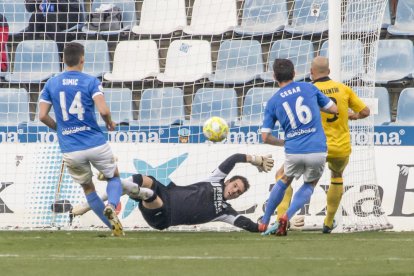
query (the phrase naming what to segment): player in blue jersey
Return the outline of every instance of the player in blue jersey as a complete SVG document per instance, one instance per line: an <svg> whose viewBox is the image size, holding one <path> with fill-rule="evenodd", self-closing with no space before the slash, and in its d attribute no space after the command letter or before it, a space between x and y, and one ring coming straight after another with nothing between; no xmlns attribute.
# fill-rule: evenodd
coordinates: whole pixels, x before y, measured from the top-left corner
<svg viewBox="0 0 414 276"><path fill-rule="evenodd" d="M48 80L41 94L39 109L39 119L46 125L57 132L59 144L63 155L63 159L73 180L81 185L85 193L88 202L92 209L111 230L114 236L119 236L124 234L121 224L114 209L119 203L122 192L122 186L114 156L108 143L97 123L95 112L95 105L104 120L109 131L114 131L116 123L111 120L110 111L105 101L102 86L99 80L82 72L84 64L84 48L80 43L70 42L64 49L64 61L67 67L65 72ZM108 180L107 190L108 202L106 206L96 193L92 178L91 164L98 170L102 172ZM52 105L55 111L56 121L48 115Z"/></svg>
<svg viewBox="0 0 414 276"><path fill-rule="evenodd" d="M264 113L264 117L262 129L262 138L264 143L285 147L285 153L284 174L273 187L268 200L265 212L260 225L261 231L265 230L274 211L283 198L286 188L290 185L294 178L298 178L303 175L304 183L295 194L291 204L285 215L280 218L276 235L283 236L287 234L287 224L289 219L302 207L309 202L315 186L323 174L327 153L326 137L322 128L320 110L333 114L337 114L337 107L334 102L327 97L311 83L293 81L295 72L293 63L287 59L276 59L273 66L274 76L280 87L279 91L273 95L267 103ZM272 135L272 130L278 120L285 133L285 140L279 139Z"/></svg>

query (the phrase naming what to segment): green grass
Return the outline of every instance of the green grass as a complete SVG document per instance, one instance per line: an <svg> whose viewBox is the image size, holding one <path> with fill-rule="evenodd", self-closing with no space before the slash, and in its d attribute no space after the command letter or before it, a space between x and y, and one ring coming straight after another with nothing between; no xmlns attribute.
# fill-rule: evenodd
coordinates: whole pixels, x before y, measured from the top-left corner
<svg viewBox="0 0 414 276"><path fill-rule="evenodd" d="M116 238L100 232L68 232L64 231L48 232L4 232L0 233L0 275L8 276L13 275L142 275L236 275L350 275L414 275L414 232L403 233L383 232L323 235L319 233L301 232L290 232L287 237L263 237L258 234L243 232L220 233L206 232L127 232L126 237Z"/></svg>

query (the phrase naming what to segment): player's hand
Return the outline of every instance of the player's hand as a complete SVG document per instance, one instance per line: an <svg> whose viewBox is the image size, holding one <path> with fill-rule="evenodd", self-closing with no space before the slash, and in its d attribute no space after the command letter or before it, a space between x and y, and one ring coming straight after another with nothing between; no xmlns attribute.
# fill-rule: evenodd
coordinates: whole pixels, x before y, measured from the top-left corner
<svg viewBox="0 0 414 276"><path fill-rule="evenodd" d="M273 168L274 164L274 160L271 157L273 156L270 154L262 156L254 155L252 157L251 163L257 167L260 173L261 172L268 172Z"/></svg>
<svg viewBox="0 0 414 276"><path fill-rule="evenodd" d="M359 119L359 115L358 113L348 112L348 119L351 120L357 120Z"/></svg>
<svg viewBox="0 0 414 276"><path fill-rule="evenodd" d="M114 131L116 126L118 125L113 121L110 122L110 123L106 125L108 131Z"/></svg>

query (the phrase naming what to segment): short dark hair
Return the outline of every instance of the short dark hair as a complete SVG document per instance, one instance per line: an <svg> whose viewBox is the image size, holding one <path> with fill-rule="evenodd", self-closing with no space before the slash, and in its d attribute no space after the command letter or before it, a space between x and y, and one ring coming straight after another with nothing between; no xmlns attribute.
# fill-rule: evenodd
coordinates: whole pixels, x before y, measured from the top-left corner
<svg viewBox="0 0 414 276"><path fill-rule="evenodd" d="M67 66L75 66L79 64L82 56L84 56L84 47L82 44L75 42L70 42L65 45L64 52L64 61Z"/></svg>
<svg viewBox="0 0 414 276"><path fill-rule="evenodd" d="M293 80L294 76L294 66L292 62L288 59L275 59L274 63L273 64L273 69L275 77L278 82L284 82L288 81Z"/></svg>
<svg viewBox="0 0 414 276"><path fill-rule="evenodd" d="M250 187L250 185L246 177L244 177L240 175L236 175L232 177L229 180L229 182L236 181L234 180L240 179L242 182L244 186L245 190L244 192L246 192Z"/></svg>

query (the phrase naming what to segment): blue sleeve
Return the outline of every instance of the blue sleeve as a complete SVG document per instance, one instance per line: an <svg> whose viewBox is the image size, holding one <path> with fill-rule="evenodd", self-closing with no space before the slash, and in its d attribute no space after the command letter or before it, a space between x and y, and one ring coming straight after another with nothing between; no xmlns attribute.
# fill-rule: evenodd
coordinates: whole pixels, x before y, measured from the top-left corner
<svg viewBox="0 0 414 276"><path fill-rule="evenodd" d="M275 124L277 121L278 120L276 115L274 111L272 110L274 106L274 101L269 101L267 105L266 106L264 113L264 116L262 128L262 132L271 132L274 128Z"/></svg>
<svg viewBox="0 0 414 276"><path fill-rule="evenodd" d="M325 95L315 86L312 87L314 87L317 98L318 103L319 107L323 108L328 105L331 101L331 99Z"/></svg>
<svg viewBox="0 0 414 276"><path fill-rule="evenodd" d="M49 80L45 85L41 93L40 98L42 100L47 102L52 103L52 100L50 96L49 85Z"/></svg>
<svg viewBox="0 0 414 276"><path fill-rule="evenodd" d="M96 78L95 77L92 83L92 86L90 90L90 96L93 98L94 95L98 93L104 94L103 93L103 88L101 82Z"/></svg>

